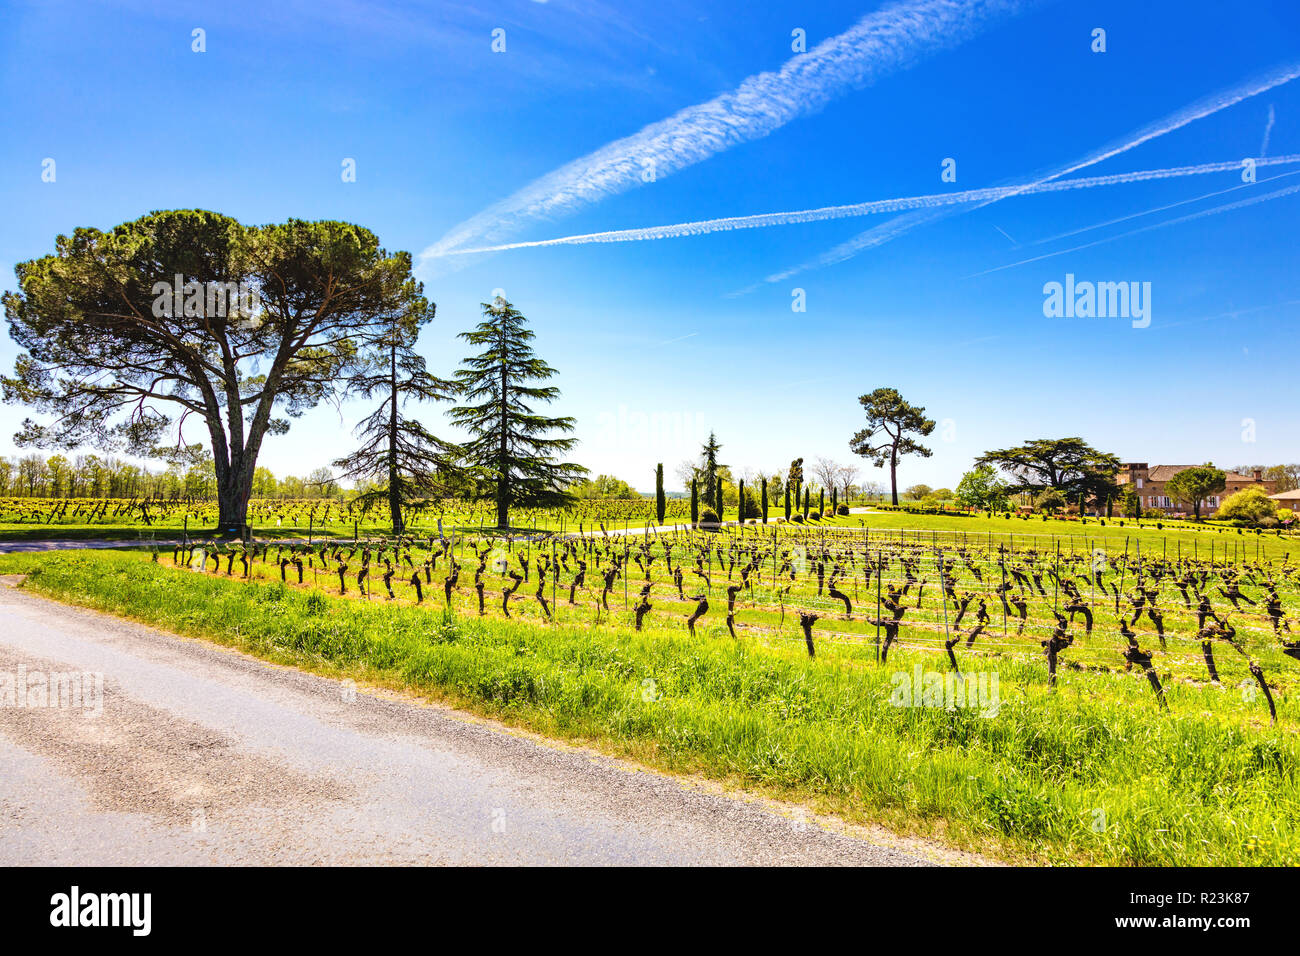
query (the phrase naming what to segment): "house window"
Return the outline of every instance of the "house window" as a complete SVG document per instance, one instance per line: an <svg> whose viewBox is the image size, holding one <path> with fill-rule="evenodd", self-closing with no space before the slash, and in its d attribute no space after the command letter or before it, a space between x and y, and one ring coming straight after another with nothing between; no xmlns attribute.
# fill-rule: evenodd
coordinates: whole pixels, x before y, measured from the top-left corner
<svg viewBox="0 0 1300 956"><path fill-rule="evenodd" d="M1136 485L1138 489L1142 489L1144 486L1144 480L1140 477L1136 479Z"/></svg>

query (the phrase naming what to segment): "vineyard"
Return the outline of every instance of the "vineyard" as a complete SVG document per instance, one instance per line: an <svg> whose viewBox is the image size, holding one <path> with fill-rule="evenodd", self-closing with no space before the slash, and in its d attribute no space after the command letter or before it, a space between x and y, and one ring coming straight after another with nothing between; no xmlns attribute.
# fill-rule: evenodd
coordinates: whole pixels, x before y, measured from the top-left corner
<svg viewBox="0 0 1300 956"><path fill-rule="evenodd" d="M1300 715L1289 699L1300 667L1300 598L1300 563L1239 548L1233 553L1141 552L1141 541L1118 552L1108 539L1068 539L1010 533L1005 541L954 532L745 526L719 532L675 531L504 539L466 534L294 545L193 544L153 555L167 565L251 581L274 581L352 599L392 601L460 615L496 616L535 623L686 630L692 636L800 643L814 659L819 649L833 644L867 664L887 665L892 650L903 647L932 656L932 668L961 677L963 670L986 670L1007 656L1038 661L1049 690L1072 671L1134 672L1150 682L1153 707L1168 708L1166 684L1208 682L1239 688L1226 705L1244 717L1277 718L1280 699L1283 714Z"/></svg>
<svg viewBox="0 0 1300 956"><path fill-rule="evenodd" d="M965 513L936 515L896 510L737 524L734 510L716 528L691 528L688 500L670 500L664 526L655 526L653 499L578 500L569 508L515 510L510 533L495 530L491 503L449 500L410 512L407 534L393 536L386 508L333 499L253 501L249 510L252 538L214 536L215 506L202 501L9 499L0 502L0 535L127 537L130 550L0 555L0 571L25 573L37 591L242 648L277 661L435 696L555 736L591 742L663 769L704 773L841 814L1013 859L1060 862L1247 864L1300 862L1300 809L1294 780L1300 760L1300 548L1291 534L1202 524Z"/></svg>
<svg viewBox="0 0 1300 956"><path fill-rule="evenodd" d="M96 529L138 532L141 537L185 531L198 536L218 531L218 510L215 501L175 499L102 499L0 498L0 531L48 532L51 537L70 530L91 531ZM259 535L311 534L355 536L360 533L378 533L392 525L388 510L382 503L366 508L349 499L254 499L249 502L248 521ZM516 522L522 528L561 531L606 527L642 526L654 521L654 502L649 498L578 501L566 509L517 509ZM407 523L413 530L436 530L440 527L490 528L496 519L491 504L480 500L448 499L429 505L411 507ZM666 521L689 522L689 502L674 498L667 503Z"/></svg>
<svg viewBox="0 0 1300 956"><path fill-rule="evenodd" d="M1193 541L1107 526L1072 535L1034 534L1009 521L998 532L860 527L854 517L837 526L743 525L717 530L494 536L467 531L353 540L168 543L133 551L0 555L0 570L26 572L35 590L243 648L277 661L427 693L553 735L589 741L667 769L706 773L818 805L852 819L872 820L1022 860L1160 863L1300 863L1300 810L1295 787L1300 659L1300 566L1289 538L1204 534Z"/></svg>

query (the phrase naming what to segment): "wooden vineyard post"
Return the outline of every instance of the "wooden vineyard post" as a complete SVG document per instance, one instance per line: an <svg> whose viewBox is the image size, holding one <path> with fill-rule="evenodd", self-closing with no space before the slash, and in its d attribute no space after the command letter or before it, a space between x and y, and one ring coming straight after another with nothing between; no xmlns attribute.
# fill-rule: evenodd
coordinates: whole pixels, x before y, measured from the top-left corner
<svg viewBox="0 0 1300 956"><path fill-rule="evenodd" d="M876 662L880 664L880 626L879 622L881 618L881 579L883 571L883 550L882 556L877 562L875 567L877 583L876 593L875 640Z"/></svg>
<svg viewBox="0 0 1300 956"><path fill-rule="evenodd" d="M772 591L776 592L776 524L772 525Z"/></svg>
<svg viewBox="0 0 1300 956"><path fill-rule="evenodd" d="M1054 613L1059 611L1059 577L1060 557L1059 538L1056 543L1056 558L1054 570L1054 592L1053 596L1054 602Z"/></svg>
<svg viewBox="0 0 1300 956"><path fill-rule="evenodd" d="M1115 611L1118 615L1119 610L1120 594L1123 588L1123 584L1127 566L1127 550L1129 538L1126 535L1124 552L1122 560L1120 581L1115 594Z"/></svg>
<svg viewBox="0 0 1300 956"><path fill-rule="evenodd" d="M1142 570L1143 568L1141 556L1141 543L1139 538L1135 543L1136 558L1137 566L1137 579L1136 586L1140 591L1142 587Z"/></svg>
<svg viewBox="0 0 1300 956"><path fill-rule="evenodd" d="M954 642L951 638L950 632L947 599L947 591L948 583L946 579L946 565L943 552L939 551L939 581L940 589L943 600L943 604L945 635L945 646L954 671L961 675L953 650Z"/></svg>
<svg viewBox="0 0 1300 956"><path fill-rule="evenodd" d="M1007 636L1007 611L1006 588L1006 571L1007 549L1003 545L1000 564L1002 581L1002 604L1004 611L1003 615L1004 619L1004 641Z"/></svg>

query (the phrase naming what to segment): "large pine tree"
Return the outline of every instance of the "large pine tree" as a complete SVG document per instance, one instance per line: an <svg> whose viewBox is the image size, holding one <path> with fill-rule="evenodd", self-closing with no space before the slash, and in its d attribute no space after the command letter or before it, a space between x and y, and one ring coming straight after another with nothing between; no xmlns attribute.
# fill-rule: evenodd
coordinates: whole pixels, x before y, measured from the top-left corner
<svg viewBox="0 0 1300 956"><path fill-rule="evenodd" d="M506 300L499 298L483 305L484 321L459 337L485 350L464 360L456 378L465 400L478 403L459 406L450 411L451 420L470 431L472 437L463 447L463 461L491 485L497 504L497 528L508 529L510 507L551 507L567 505L572 499L567 487L587 472L582 466L557 460L557 456L572 449L578 439L553 435L573 431L576 422L572 417L546 417L533 411L533 403L552 403L560 394L558 387L527 384L551 379L557 371L535 355L529 343L534 337L523 315Z"/></svg>
<svg viewBox="0 0 1300 956"><path fill-rule="evenodd" d="M368 342L373 358L349 383L352 390L367 398L382 395L380 405L356 427L356 433L363 443L356 451L332 463L341 470L340 477L376 485L359 496L362 507L387 499L395 535L405 531L404 509L411 504L445 493L452 473L455 447L431 434L420 422L402 413L402 406L409 400L436 402L449 400L456 392L456 384L429 374L424 359L413 350L421 326L433 319L435 306L424 298L418 284L409 282L400 305L390 312L386 327Z"/></svg>

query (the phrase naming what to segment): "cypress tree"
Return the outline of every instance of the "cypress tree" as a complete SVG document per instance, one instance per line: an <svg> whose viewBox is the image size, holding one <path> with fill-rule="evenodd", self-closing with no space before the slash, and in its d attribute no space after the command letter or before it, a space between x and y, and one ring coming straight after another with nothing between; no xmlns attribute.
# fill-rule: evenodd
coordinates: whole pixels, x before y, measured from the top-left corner
<svg viewBox="0 0 1300 956"><path fill-rule="evenodd" d="M664 488L664 481L663 464L659 463L656 467L656 521L659 526L664 524L666 513L666 498Z"/></svg>
<svg viewBox="0 0 1300 956"><path fill-rule="evenodd" d="M704 498L706 505L713 505L716 499L719 516L721 519L721 482L718 475L718 471L722 466L717 459L721 446L716 440L715 434L711 432L708 440L702 448L701 457L701 470L704 483Z"/></svg>
<svg viewBox="0 0 1300 956"><path fill-rule="evenodd" d="M693 527L698 525L699 519L699 498L697 481L692 478L691 485L691 523Z"/></svg>
<svg viewBox="0 0 1300 956"><path fill-rule="evenodd" d="M765 476L761 476L761 515L763 524L768 524L768 514L769 506L768 497L767 480Z"/></svg>
<svg viewBox="0 0 1300 956"><path fill-rule="evenodd" d="M837 488L832 487L832 499L831 510L833 514L838 514L838 497Z"/></svg>
<svg viewBox="0 0 1300 956"><path fill-rule="evenodd" d="M738 523L743 524L746 516L745 512L744 483L742 478L738 485Z"/></svg>
<svg viewBox="0 0 1300 956"><path fill-rule="evenodd" d="M784 509L785 519L789 521L791 514L791 495L790 484L785 484Z"/></svg>
<svg viewBox="0 0 1300 956"><path fill-rule="evenodd" d="M804 487L803 510L803 516L806 522L810 509L810 487Z"/></svg>
<svg viewBox="0 0 1300 956"><path fill-rule="evenodd" d="M821 489L819 493L819 512L825 517L825 490Z"/></svg>

